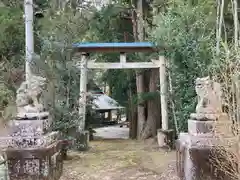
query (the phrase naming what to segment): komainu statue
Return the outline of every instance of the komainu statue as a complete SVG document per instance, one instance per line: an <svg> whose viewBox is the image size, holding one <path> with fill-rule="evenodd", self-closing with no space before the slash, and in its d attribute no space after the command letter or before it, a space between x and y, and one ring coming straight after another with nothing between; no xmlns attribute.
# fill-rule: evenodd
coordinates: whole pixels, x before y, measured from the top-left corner
<svg viewBox="0 0 240 180"><path fill-rule="evenodd" d="M47 83L46 82L46 78L44 78L40 76L36 76L32 75L29 80L29 82L24 81L20 86L18 90L17 91L16 103L17 109L18 114L27 113L35 113L44 111L44 99L43 94L46 88Z"/></svg>
<svg viewBox="0 0 240 180"><path fill-rule="evenodd" d="M197 95L198 99L198 103L196 107L196 113L199 114L205 113L208 114L212 114L221 113L222 111L222 96L221 87L219 83L213 81L207 76L208 77L198 78L197 77L195 84L195 88Z"/></svg>

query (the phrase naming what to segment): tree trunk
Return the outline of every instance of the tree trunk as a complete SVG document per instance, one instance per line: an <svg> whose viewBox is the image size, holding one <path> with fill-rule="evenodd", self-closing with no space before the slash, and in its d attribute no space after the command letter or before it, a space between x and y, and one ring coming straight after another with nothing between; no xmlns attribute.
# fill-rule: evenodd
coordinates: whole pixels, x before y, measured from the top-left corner
<svg viewBox="0 0 240 180"><path fill-rule="evenodd" d="M144 130L141 135L141 139L146 139L151 137L155 137L157 134L157 129L160 128L160 124L161 120L160 115L160 103L159 96L157 96L148 101L147 106L147 120L144 127ZM152 69L150 73L149 87L149 91L150 93L154 93L157 92L158 76L158 72L156 69Z"/></svg>
<svg viewBox="0 0 240 180"><path fill-rule="evenodd" d="M128 128L130 128L129 133L129 137L132 139L136 139L137 137L137 110L136 108L132 108L129 112L128 110L129 123L130 127Z"/></svg>
<svg viewBox="0 0 240 180"><path fill-rule="evenodd" d="M139 103L138 101L137 111L138 111L137 132L138 132L137 135L138 139L141 139L141 135L144 129L145 119L145 107L143 103L141 102ZM137 72L136 77L136 82L138 97L139 95L138 99L141 99L141 94L145 92L144 89L145 91L144 80L144 75L142 74L138 74Z"/></svg>
<svg viewBox="0 0 240 180"><path fill-rule="evenodd" d="M109 88L109 97L113 97L112 96L113 89L111 85ZM112 111L109 111L108 114L108 118L111 122L112 118Z"/></svg>
<svg viewBox="0 0 240 180"><path fill-rule="evenodd" d="M144 41L144 35L143 16L143 1L141 0L137 0L137 9L135 13L134 12L132 16L133 24L133 29L135 41ZM140 103L139 102L137 109L138 113L137 128L137 135L138 139L141 139L141 135L144 129L144 125L146 120L144 104ZM140 72L136 72L136 80L137 92L139 96L140 94L139 98L141 99L141 94L145 92L144 79L144 73ZM139 53L139 57L143 58L143 54Z"/></svg>
<svg viewBox="0 0 240 180"><path fill-rule="evenodd" d="M128 121L130 126L129 131L129 137L132 139L136 139L137 137L137 110L133 105L132 98L133 100L133 93L130 85L129 87L129 99L128 104L129 104L127 116L129 121Z"/></svg>

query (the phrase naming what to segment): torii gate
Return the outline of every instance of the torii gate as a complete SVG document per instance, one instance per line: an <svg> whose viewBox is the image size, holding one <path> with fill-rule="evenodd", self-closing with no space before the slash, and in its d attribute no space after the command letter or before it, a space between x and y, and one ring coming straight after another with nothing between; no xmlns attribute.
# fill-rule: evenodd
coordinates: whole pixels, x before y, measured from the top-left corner
<svg viewBox="0 0 240 180"><path fill-rule="evenodd" d="M151 62L126 62L126 52L158 52L157 47L151 43L147 42L129 42L127 43L76 43L72 45L75 51L77 56L81 59L78 66L80 69L80 87L79 110L79 115L83 118L79 125L79 130L84 131L85 124L86 104L87 79L87 69L144 69L157 68L159 69L160 85L160 95L162 119L161 118L162 124L162 131L168 131L168 117L167 102L167 98L166 93L167 95L166 71L166 64L164 56L159 56L159 60L151 60ZM120 62L116 63L98 63L88 59L89 53L94 52L105 52L103 53L112 52L120 52Z"/></svg>

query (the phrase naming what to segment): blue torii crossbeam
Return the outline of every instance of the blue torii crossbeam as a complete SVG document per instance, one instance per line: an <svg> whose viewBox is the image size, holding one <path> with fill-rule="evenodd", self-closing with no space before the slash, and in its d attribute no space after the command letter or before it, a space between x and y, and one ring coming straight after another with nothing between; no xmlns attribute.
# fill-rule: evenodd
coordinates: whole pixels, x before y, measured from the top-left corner
<svg viewBox="0 0 240 180"><path fill-rule="evenodd" d="M117 43L117 42L115 43L75 43L73 44L73 48L78 52L87 52L85 53L94 52L154 52L158 51L158 49L153 43L147 42L121 42Z"/></svg>

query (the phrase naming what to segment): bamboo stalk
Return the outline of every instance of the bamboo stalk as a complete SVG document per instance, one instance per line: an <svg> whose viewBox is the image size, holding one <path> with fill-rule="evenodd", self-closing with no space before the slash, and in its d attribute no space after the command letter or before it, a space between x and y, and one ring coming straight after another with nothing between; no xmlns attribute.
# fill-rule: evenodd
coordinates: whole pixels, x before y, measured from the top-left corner
<svg viewBox="0 0 240 180"><path fill-rule="evenodd" d="M219 55L219 46L220 42L218 41L219 37L218 39L219 35L219 20L220 6L219 0L216 0L217 5L217 9L216 22L216 41L217 39L216 46L216 54Z"/></svg>
<svg viewBox="0 0 240 180"><path fill-rule="evenodd" d="M177 135L179 135L180 131L179 133L179 128L176 116L175 104L173 98L173 93L172 80L170 71L168 71L169 86L169 90L171 97L170 99L172 107L172 110L174 122Z"/></svg>
<svg viewBox="0 0 240 180"><path fill-rule="evenodd" d="M233 0L233 5L232 3L233 11L234 25L234 43L236 52L237 52L238 42L238 17L237 6L238 8L237 0Z"/></svg>
<svg viewBox="0 0 240 180"><path fill-rule="evenodd" d="M221 7L220 5L218 6L222 8L220 10L220 16L219 20L217 24L218 24L217 31L217 38L216 51L217 57L220 53L220 45L222 30L223 17L224 7L224 0L221 0ZM217 2L219 3L219 1ZM218 18L218 15L217 16Z"/></svg>

